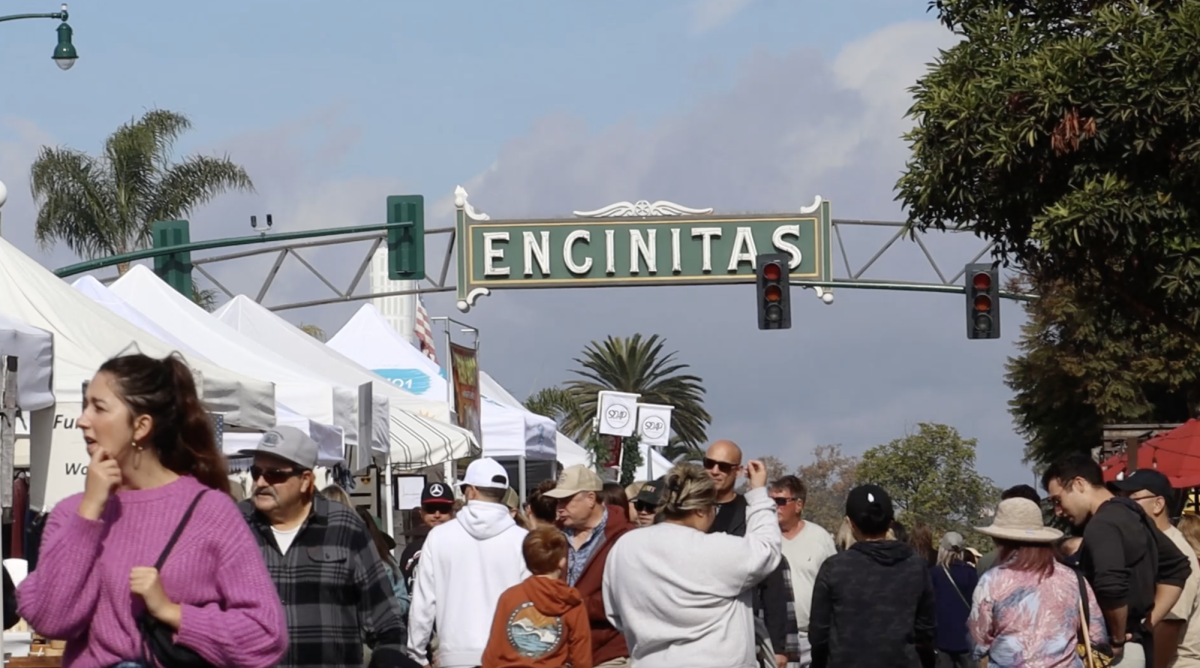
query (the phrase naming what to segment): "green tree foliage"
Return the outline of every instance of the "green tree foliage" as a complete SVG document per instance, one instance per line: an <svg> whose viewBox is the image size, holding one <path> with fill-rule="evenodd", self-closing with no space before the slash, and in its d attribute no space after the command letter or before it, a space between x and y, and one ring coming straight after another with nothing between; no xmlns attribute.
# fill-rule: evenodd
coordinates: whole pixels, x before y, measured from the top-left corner
<svg viewBox="0 0 1200 668"><path fill-rule="evenodd" d="M314 324L301 323L298 327L301 331L318 340L324 342L326 339L326 334L322 328Z"/></svg>
<svg viewBox="0 0 1200 668"><path fill-rule="evenodd" d="M215 289L202 289L193 281L192 296L192 302L209 312L216 310L218 294Z"/></svg>
<svg viewBox="0 0 1200 668"><path fill-rule="evenodd" d="M943 53L913 89L915 129L907 136L913 154L897 187L915 230L963 226L997 242L997 252L1047 283L1071 285L1072 300L1103 319L1119 315L1129 322L1148 320L1196 338L1200 319L1200 107L1200 0L1121 1L1113 0L937 0L931 4L941 21L964 39Z"/></svg>
<svg viewBox="0 0 1200 668"><path fill-rule="evenodd" d="M591 416L584 413L572 393L560 387L551 387L541 389L526 399L523 405L531 412L554 420L558 426L559 431L575 440L579 440L591 431Z"/></svg>
<svg viewBox="0 0 1200 668"><path fill-rule="evenodd" d="M802 516L808 521L812 521L835 534L845 516L845 500L850 490L855 486L858 476L859 458L842 454L841 445L822 445L814 448L811 462L797 468L796 473L807 486L807 499Z"/></svg>
<svg viewBox="0 0 1200 668"><path fill-rule="evenodd" d="M1018 428L1027 441L1026 460L1044 465L1069 452L1087 451L1101 442L1103 424L1124 423L1173 423L1186 421L1200 397L1200 347L1192 337L1179 334L1164 325L1117 315L1102 317L1073 300L1074 288L1062 282L1036 286L1040 299L1026 304L1027 321L1018 344L1020 354L1007 362L1006 384L1016 393L1009 406Z"/></svg>
<svg viewBox="0 0 1200 668"><path fill-rule="evenodd" d="M975 468L977 440L964 438L951 426L920 422L916 432L868 450L863 456L857 471L857 483L875 483L887 490L892 497L899 519L910 527L920 522L930 525L938 533L950 530L962 532L964 536L971 535L972 528L979 525L998 502L999 490L990 479L979 474Z"/></svg>
<svg viewBox="0 0 1200 668"><path fill-rule="evenodd" d="M169 111L153 110L119 127L106 141L102 155L97 157L68 147L43 147L30 169L32 195L39 207L35 228L35 239L45 249L60 241L79 255L90 260L146 248L151 244L151 224L156 221L181 219L216 196L232 190L253 192L253 185L245 170L226 157L188 156L178 163L172 160L174 143L192 125L185 115ZM121 265L118 269L123 275L129 265Z"/></svg>
<svg viewBox="0 0 1200 668"><path fill-rule="evenodd" d="M641 394L641 402L674 406L671 429L685 445L695 448L706 442L706 430L712 419L703 406L704 387L702 379L686 372L690 365L676 361L676 352L664 353L665 340L656 335L646 338L636 334L628 338L607 337L602 343L592 341L575 361L581 368L573 371L578 378L567 382L565 388L579 408L578 414L567 414L562 425L562 432L580 441L591 428L591 418L597 413L597 393L604 389Z"/></svg>

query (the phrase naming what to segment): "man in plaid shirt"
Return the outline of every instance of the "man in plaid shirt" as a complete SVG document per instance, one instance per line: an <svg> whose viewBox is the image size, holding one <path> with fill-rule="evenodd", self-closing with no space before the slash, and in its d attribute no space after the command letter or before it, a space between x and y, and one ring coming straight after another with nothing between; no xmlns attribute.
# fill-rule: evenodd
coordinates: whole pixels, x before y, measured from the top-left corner
<svg viewBox="0 0 1200 668"><path fill-rule="evenodd" d="M373 648L370 667L417 667L405 653L404 623L385 566L378 554L368 530L355 511L317 494L313 469L317 463L318 445L303 431L282 425L265 433L255 449L240 453L252 457L253 496L238 505L256 538L270 574L278 590L288 620L289 649L279 667L363 668L363 644Z"/></svg>

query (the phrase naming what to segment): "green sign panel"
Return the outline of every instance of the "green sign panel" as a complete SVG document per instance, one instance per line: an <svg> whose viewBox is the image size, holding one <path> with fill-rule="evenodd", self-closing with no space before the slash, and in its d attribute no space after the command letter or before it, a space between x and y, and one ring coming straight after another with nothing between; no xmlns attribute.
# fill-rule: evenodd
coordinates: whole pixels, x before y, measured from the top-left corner
<svg viewBox="0 0 1200 668"><path fill-rule="evenodd" d="M797 213L737 215L715 215L707 212L676 215L652 215L656 211L697 211L663 202L616 205L571 219L523 220L492 220L474 211L460 192L457 223L458 279L459 308L467 311L478 297L496 289L689 285L754 282L756 255L767 253L787 253L790 257L790 275L794 280L831 281L830 204L821 200Z"/></svg>

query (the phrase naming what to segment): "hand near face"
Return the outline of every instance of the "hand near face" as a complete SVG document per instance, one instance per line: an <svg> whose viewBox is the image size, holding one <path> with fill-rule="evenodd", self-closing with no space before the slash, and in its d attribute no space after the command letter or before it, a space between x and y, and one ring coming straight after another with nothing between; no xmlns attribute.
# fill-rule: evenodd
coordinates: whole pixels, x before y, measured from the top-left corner
<svg viewBox="0 0 1200 668"><path fill-rule="evenodd" d="M101 447L96 447L91 456L86 479L84 496L81 502L79 510L80 515L88 519L99 519L103 512L109 499L121 483L122 477L118 463Z"/></svg>
<svg viewBox="0 0 1200 668"><path fill-rule="evenodd" d="M766 486L767 482L767 470L763 462L759 460L752 460L748 462L746 469L749 480L749 485L750 489L758 489Z"/></svg>

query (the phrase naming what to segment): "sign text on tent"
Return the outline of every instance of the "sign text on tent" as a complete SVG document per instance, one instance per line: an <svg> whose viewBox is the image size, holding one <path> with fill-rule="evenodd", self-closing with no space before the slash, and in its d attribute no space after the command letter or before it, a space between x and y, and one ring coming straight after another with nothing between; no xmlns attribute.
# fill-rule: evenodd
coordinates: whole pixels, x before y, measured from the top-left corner
<svg viewBox="0 0 1200 668"><path fill-rule="evenodd" d="M594 211L576 212L573 219L517 220L491 220L467 204L464 191L457 194L458 307L466 312L482 296L494 289L691 285L754 282L756 255L776 252L788 254L792 280L832 281L830 204L818 197L813 205L795 213L714 215L711 209L691 209L669 202L622 202Z"/></svg>

